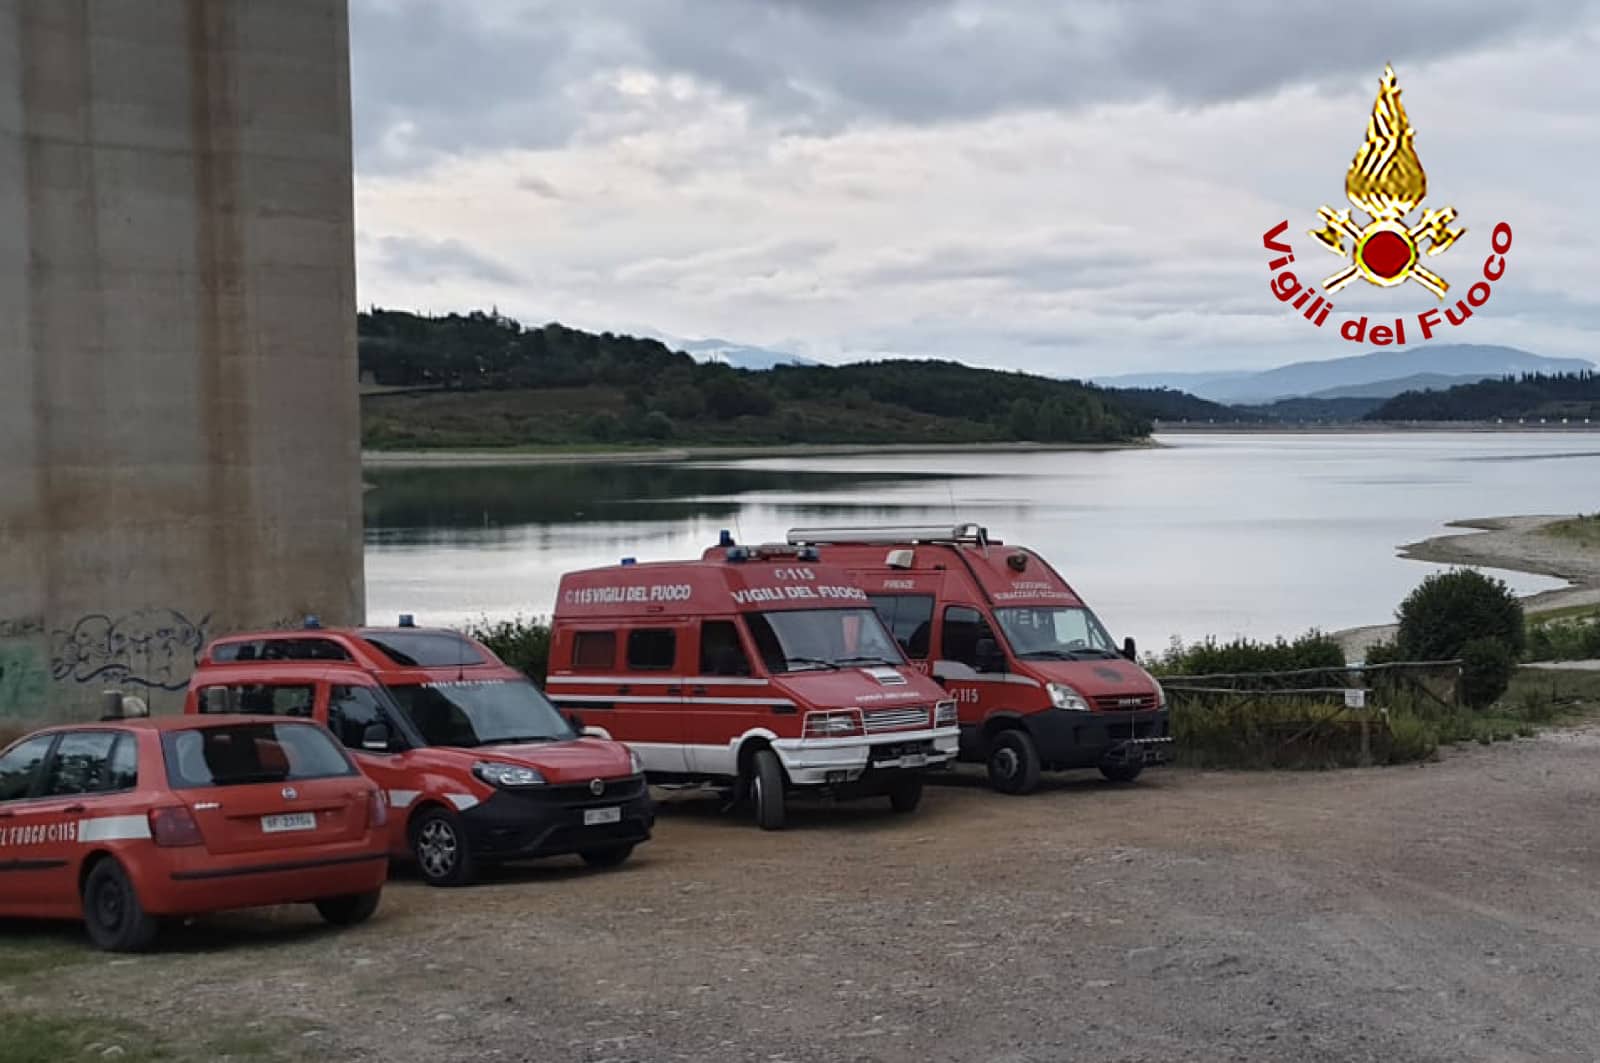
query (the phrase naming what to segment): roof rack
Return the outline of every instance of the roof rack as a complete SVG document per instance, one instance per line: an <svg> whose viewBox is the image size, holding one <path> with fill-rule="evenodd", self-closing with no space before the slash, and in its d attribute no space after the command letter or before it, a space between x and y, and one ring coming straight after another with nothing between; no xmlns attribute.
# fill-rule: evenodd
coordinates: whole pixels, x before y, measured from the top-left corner
<svg viewBox="0 0 1600 1063"><path fill-rule="evenodd" d="M973 543L983 547L990 542L986 528L976 523L964 523L951 526L883 526L848 528L816 527L791 529L787 534L787 541L794 545L859 544L936 543Z"/></svg>

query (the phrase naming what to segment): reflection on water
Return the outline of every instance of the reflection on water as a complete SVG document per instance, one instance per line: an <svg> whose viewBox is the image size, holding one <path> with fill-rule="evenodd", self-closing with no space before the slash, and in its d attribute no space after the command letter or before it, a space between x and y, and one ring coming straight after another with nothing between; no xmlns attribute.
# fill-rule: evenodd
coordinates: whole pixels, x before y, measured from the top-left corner
<svg viewBox="0 0 1600 1063"><path fill-rule="evenodd" d="M1171 636L1268 635L1385 621L1408 589L1435 567L1397 559L1393 547L1442 532L1445 521L1474 516L1595 509L1600 466L1594 435L1410 434L1173 436L1159 449L1106 452L917 454L774 458L720 463L397 469L369 469L366 500L369 613L376 622L406 611L433 622L550 611L560 573L632 556L642 561L694 557L726 527L748 542L778 539L794 525L983 522L997 535L1039 548L1086 597L1114 632L1157 646ZM1506 574L1520 592L1560 585L1548 579Z"/></svg>

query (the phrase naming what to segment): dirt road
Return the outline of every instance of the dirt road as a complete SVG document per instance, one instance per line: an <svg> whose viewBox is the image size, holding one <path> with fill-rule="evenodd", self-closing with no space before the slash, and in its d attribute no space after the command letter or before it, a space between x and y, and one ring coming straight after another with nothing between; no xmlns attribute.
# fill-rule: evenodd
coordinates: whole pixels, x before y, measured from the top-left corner
<svg viewBox="0 0 1600 1063"><path fill-rule="evenodd" d="M496 1060L1592 1060L1600 1055L1600 731L1590 729L1451 753L1438 765L1318 774L1155 773L1127 788L1078 777L1026 799L993 795L970 777L932 789L920 814L902 819L875 807L816 808L785 833L764 834L703 799L674 801L652 842L621 872L591 873L559 861L468 890L438 891L405 880L390 887L377 921L353 933L328 934L300 911L213 920L177 935L166 952L108 967L95 962L7 978L5 943L0 948L0 1010L129 1018L185 1047L225 1029L244 1039L238 1056L403 1061ZM79 939L66 930L48 942L70 952Z"/></svg>

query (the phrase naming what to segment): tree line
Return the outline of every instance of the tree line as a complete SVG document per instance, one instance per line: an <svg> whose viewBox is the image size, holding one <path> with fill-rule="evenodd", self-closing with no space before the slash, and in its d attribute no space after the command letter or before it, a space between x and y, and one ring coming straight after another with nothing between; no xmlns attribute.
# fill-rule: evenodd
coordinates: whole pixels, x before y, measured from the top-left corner
<svg viewBox="0 0 1600 1063"><path fill-rule="evenodd" d="M935 360L887 360L842 366L786 365L758 373L719 364L702 364L656 340L606 333L594 334L556 324L530 328L492 311L434 317L374 308L358 315L359 359L362 379L384 387L457 393L592 389L618 398L591 413L570 434L574 441L621 442L725 438L732 427L746 426L745 436L796 442L905 438L908 430L951 441L1119 442L1148 435L1151 418L1109 391L1082 383ZM414 417L427 408L414 403L407 411Z"/></svg>
<svg viewBox="0 0 1600 1063"><path fill-rule="evenodd" d="M1476 421L1538 417L1600 418L1600 375L1592 371L1555 374L1532 373L1480 381L1439 391L1410 391L1392 398L1366 415L1368 421Z"/></svg>

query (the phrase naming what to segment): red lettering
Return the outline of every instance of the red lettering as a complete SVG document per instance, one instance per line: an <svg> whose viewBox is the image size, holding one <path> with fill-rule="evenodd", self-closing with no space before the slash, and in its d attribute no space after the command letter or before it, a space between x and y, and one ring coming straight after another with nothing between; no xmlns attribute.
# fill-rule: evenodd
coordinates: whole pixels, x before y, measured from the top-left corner
<svg viewBox="0 0 1600 1063"><path fill-rule="evenodd" d="M1419 326L1424 339L1432 339L1434 328L1440 323L1441 315L1437 309L1429 309L1422 312L1418 315Z"/></svg>
<svg viewBox="0 0 1600 1063"><path fill-rule="evenodd" d="M1390 326L1378 325L1372 328L1370 334L1370 341L1373 345L1382 346L1391 344L1393 341L1393 335Z"/></svg>
<svg viewBox="0 0 1600 1063"><path fill-rule="evenodd" d="M1292 250L1289 245L1277 242L1277 238L1283 235L1288 227L1288 223L1285 219L1263 235L1263 245L1265 249L1283 254L1289 254Z"/></svg>
<svg viewBox="0 0 1600 1063"><path fill-rule="evenodd" d="M1505 270L1505 260L1503 256L1498 256L1492 255L1484 261L1483 274L1486 279L1490 281L1495 281L1503 277ZM1493 271L1490 266L1497 261L1499 262L1499 267L1498 271Z"/></svg>
<svg viewBox="0 0 1600 1063"><path fill-rule="evenodd" d="M1364 342L1367 325L1367 319L1364 315L1357 319L1347 320L1340 328L1341 337L1353 343L1360 343Z"/></svg>
<svg viewBox="0 0 1600 1063"><path fill-rule="evenodd" d="M1395 330L1395 341L1396 345L1405 345L1406 341L1404 327L1404 320L1396 317L1394 326Z"/></svg>
<svg viewBox="0 0 1600 1063"><path fill-rule="evenodd" d="M1491 245L1494 251L1501 255L1505 254L1509 251L1512 241L1512 234L1511 229L1507 223L1501 222L1496 225L1493 231L1491 239ZM1504 246L1501 246L1502 233L1504 240Z"/></svg>
<svg viewBox="0 0 1600 1063"><path fill-rule="evenodd" d="M1492 290L1488 284L1480 281L1474 284L1469 290L1467 298L1469 303L1475 307L1481 306L1488 301ZM1481 288L1482 295L1478 296Z"/></svg>
<svg viewBox="0 0 1600 1063"><path fill-rule="evenodd" d="M1286 302L1300 291L1300 283L1295 275L1291 272L1285 271L1274 276L1270 288L1278 299Z"/></svg>
<svg viewBox="0 0 1600 1063"><path fill-rule="evenodd" d="M1451 326L1459 326L1472 316L1472 311L1463 300L1458 300L1455 307L1446 309L1445 315Z"/></svg>

